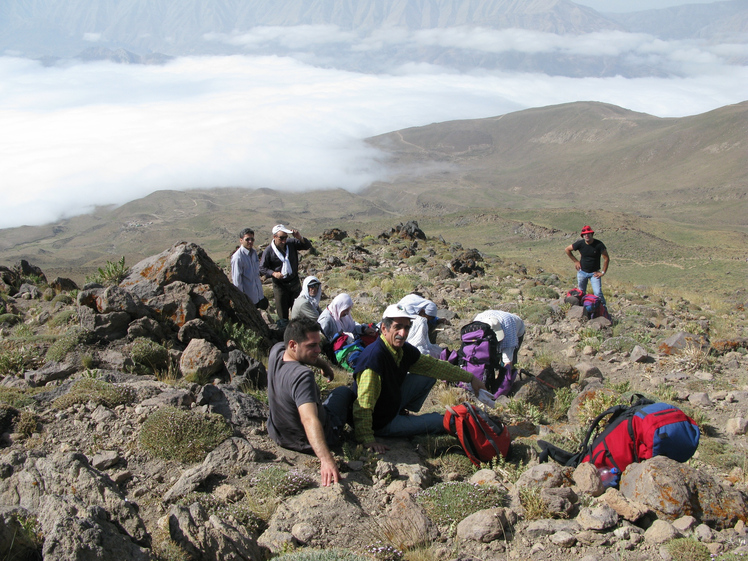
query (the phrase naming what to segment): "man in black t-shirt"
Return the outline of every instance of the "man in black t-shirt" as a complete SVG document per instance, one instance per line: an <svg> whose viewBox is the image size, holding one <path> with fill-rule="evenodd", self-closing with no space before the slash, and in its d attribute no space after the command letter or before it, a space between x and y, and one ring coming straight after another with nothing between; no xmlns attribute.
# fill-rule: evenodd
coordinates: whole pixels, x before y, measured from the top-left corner
<svg viewBox="0 0 748 561"><path fill-rule="evenodd" d="M336 445L346 422L355 395L352 389L346 386L335 388L324 403L321 402L320 393L310 366L320 367L330 381L334 375L329 364L320 357L320 327L317 322L308 318L300 318L289 323L284 334L284 342L276 344L271 350L268 362L268 402L270 411L267 426L269 436L282 447L306 453L314 453L321 462L321 482L324 487L340 481L340 474L329 447Z"/></svg>
<svg viewBox="0 0 748 561"><path fill-rule="evenodd" d="M593 293L605 302L601 285L601 277L606 274L610 260L606 247L603 242L594 238L594 230L586 224L580 233L583 238L565 248L566 255L576 264L578 288L586 293L588 281L591 281ZM573 254L574 251L578 251L580 255L579 261ZM602 259L602 270L601 267L601 257Z"/></svg>

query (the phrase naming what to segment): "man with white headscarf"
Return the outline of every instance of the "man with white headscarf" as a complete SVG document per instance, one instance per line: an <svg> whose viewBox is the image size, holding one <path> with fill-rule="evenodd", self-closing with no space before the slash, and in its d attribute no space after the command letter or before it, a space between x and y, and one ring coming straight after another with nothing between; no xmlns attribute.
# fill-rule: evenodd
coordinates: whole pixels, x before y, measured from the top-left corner
<svg viewBox="0 0 748 561"><path fill-rule="evenodd" d="M414 316L411 325L410 331L407 338L407 342L417 348L421 353L439 359L442 351L440 346L431 342L429 335L430 329L430 323L437 321L437 308L434 302L424 298L415 294L408 294L397 303L409 314Z"/></svg>
<svg viewBox="0 0 748 561"><path fill-rule="evenodd" d="M301 294L295 300L291 311L290 318L292 320L304 317L317 321L321 312L319 305L321 294L321 282L316 276L307 276L302 284Z"/></svg>
<svg viewBox="0 0 748 561"><path fill-rule="evenodd" d="M312 246L308 239L302 237L298 230L286 228L283 224L278 224L272 228L273 239L263 252L260 261L260 273L267 277L272 277L276 310L279 317L278 324L283 329L288 322L290 308L301 291L301 284L298 277L298 250L310 250Z"/></svg>
<svg viewBox="0 0 748 561"><path fill-rule="evenodd" d="M329 342L333 341L337 333L347 333L352 339L359 338L364 334L371 335L376 335L376 330L366 325L356 323L351 316L351 312L353 304L352 298L346 293L342 293L335 297L320 315L317 321L322 328L323 333Z"/></svg>

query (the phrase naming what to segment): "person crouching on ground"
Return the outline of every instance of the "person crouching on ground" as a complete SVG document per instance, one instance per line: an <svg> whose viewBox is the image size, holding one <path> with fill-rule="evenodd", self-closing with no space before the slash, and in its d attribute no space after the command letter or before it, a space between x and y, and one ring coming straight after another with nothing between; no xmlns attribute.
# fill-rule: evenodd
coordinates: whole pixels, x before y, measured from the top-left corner
<svg viewBox="0 0 748 561"><path fill-rule="evenodd" d="M352 389L346 386L341 386L334 389L323 404L320 398L320 390L316 383L314 373L308 366L320 367L330 381L334 375L331 368L320 356L320 326L308 317L289 322L284 335L284 342L276 344L271 350L268 361L268 389L269 417L267 421L268 435L282 447L305 453L314 453L321 462L320 473L322 486L327 486L340 481L340 472L329 448L338 444L349 415L350 408L355 395Z"/></svg>
<svg viewBox="0 0 748 561"><path fill-rule="evenodd" d="M347 293L343 293L336 296L320 315L318 321L328 342L332 343L336 335L342 333L346 333L353 339L359 338L363 335L376 336L376 329L365 324L360 324L354 321L351 315L353 304L352 298Z"/></svg>
<svg viewBox="0 0 748 561"><path fill-rule="evenodd" d="M499 350L502 354L502 362L506 368L506 375L512 380L516 379L517 372L513 372L518 359L518 352L523 342L525 331L525 326L524 322L518 315L508 312L500 310L487 310L476 315L473 321L479 321L490 325L495 332L503 331L503 337L499 342Z"/></svg>
<svg viewBox="0 0 748 561"><path fill-rule="evenodd" d="M439 413L413 415L408 412L420 410L436 380L469 382L475 394L486 387L482 380L454 365L422 354L413 346L406 341L414 315L408 313L400 306L395 304L388 307L382 316L381 333L377 339L363 350L359 356L354 374L357 385L357 397L353 405L354 433L358 442L378 453L385 452L389 447L376 441L375 437L406 437L421 434L441 434L446 432L443 425L443 415Z"/></svg>
<svg viewBox="0 0 748 561"><path fill-rule="evenodd" d="M322 293L320 280L314 276L309 276L304 279L301 292L294 302L290 316L290 320L298 319L302 317L306 317L315 321L319 318L321 311L319 305Z"/></svg>

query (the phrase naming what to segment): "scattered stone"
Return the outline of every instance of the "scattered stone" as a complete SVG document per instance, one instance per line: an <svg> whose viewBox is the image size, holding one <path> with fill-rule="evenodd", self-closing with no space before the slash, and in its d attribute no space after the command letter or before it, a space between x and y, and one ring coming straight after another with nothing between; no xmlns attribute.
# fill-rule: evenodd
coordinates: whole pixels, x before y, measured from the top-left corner
<svg viewBox="0 0 748 561"><path fill-rule="evenodd" d="M577 517L577 521L584 530L591 530L598 531L610 529L617 525L619 517L615 510L605 504L599 506L590 508L589 507L580 509L579 515Z"/></svg>
<svg viewBox="0 0 748 561"><path fill-rule="evenodd" d="M633 349L630 354L630 358L631 362L641 363L645 363L652 362L652 359L648 353L642 346L636 345Z"/></svg>
<svg viewBox="0 0 748 561"><path fill-rule="evenodd" d="M193 377L196 379L202 379L222 371L224 367L221 353L219 349L209 342L203 339L192 339L183 353L180 362L180 369L184 377Z"/></svg>
<svg viewBox="0 0 748 561"><path fill-rule="evenodd" d="M682 534L670 523L664 520L658 520L660 519L654 521L652 525L647 529L644 535L644 538L647 543L654 544L662 544L674 539L682 536Z"/></svg>
<svg viewBox="0 0 748 561"><path fill-rule="evenodd" d="M748 419L741 417L727 419L728 420L725 427L725 433L732 435L744 435L748 430Z"/></svg>

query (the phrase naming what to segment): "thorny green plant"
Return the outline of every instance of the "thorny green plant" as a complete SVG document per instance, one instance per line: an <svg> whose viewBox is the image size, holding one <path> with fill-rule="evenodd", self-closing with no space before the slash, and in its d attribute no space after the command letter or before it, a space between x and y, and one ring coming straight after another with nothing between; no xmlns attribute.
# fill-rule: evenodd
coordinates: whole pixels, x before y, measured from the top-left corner
<svg viewBox="0 0 748 561"><path fill-rule="evenodd" d="M573 400L576 395L574 391L567 387L558 388L554 393L554 400L549 412L550 419L557 420L564 418L567 414Z"/></svg>
<svg viewBox="0 0 748 561"><path fill-rule="evenodd" d="M542 424L544 421L544 416L541 410L537 406L522 399L510 398L510 399L507 405L508 410L514 415L529 421L536 425Z"/></svg>
<svg viewBox="0 0 748 561"><path fill-rule="evenodd" d="M104 267L97 268L97 274L86 278L86 283L95 283L107 286L118 285L126 277L129 272L129 268L125 264L125 258L123 255L120 260L115 262L107 261Z"/></svg>
<svg viewBox="0 0 748 561"><path fill-rule="evenodd" d="M267 350L261 336L251 329L239 323L225 322L221 328L221 334L224 339L234 341L237 347L250 357L260 360L267 355Z"/></svg>
<svg viewBox="0 0 748 561"><path fill-rule="evenodd" d="M527 469L527 464L521 460L517 462L511 462L502 456L500 454L488 462L483 463L476 469L490 469L494 471L500 476L503 481L514 484Z"/></svg>

